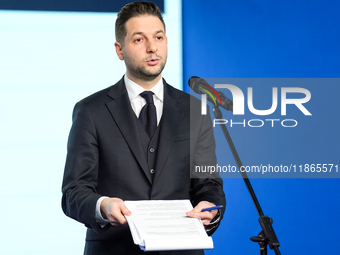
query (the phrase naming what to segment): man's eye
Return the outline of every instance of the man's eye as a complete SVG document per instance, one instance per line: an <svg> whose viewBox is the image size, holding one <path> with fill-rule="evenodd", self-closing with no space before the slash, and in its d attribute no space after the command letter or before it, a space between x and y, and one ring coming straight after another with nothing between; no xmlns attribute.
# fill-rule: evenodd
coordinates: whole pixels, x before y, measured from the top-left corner
<svg viewBox="0 0 340 255"><path fill-rule="evenodd" d="M157 40L162 40L164 38L161 36L156 37Z"/></svg>
<svg viewBox="0 0 340 255"><path fill-rule="evenodd" d="M136 39L135 38L135 42L141 42L143 40L140 38Z"/></svg>

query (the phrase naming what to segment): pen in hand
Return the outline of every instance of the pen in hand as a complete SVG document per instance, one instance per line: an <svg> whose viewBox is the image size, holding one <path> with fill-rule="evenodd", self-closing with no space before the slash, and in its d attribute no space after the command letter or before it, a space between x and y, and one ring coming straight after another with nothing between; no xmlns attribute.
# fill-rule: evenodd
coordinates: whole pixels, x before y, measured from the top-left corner
<svg viewBox="0 0 340 255"><path fill-rule="evenodd" d="M217 209L223 208L223 205L218 205L216 206L215 206L207 208L202 209L201 212L210 211Z"/></svg>

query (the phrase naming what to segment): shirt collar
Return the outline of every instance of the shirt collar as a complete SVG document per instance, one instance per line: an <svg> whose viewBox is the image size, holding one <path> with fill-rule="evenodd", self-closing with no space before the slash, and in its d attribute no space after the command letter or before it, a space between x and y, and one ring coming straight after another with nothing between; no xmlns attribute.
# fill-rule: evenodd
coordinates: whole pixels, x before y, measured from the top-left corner
<svg viewBox="0 0 340 255"><path fill-rule="evenodd" d="M139 94L146 90L145 89L127 77L127 75L124 75L124 80L128 94L130 102L134 100L135 98L139 96ZM162 77L157 84L151 89L150 89L159 100L163 102L164 95L164 91L163 80Z"/></svg>
<svg viewBox="0 0 340 255"><path fill-rule="evenodd" d="M139 94L146 90L145 89L134 82L127 77L127 75L124 75L124 80L126 88L127 91L129 96L130 102L140 95ZM162 77L157 84L150 89L159 100L163 102L164 94L164 90L163 81Z"/></svg>

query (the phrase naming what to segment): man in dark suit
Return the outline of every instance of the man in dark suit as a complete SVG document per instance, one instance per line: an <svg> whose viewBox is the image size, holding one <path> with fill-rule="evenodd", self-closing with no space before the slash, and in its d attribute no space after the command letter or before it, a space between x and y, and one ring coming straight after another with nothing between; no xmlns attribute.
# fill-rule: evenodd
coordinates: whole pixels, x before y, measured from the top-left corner
<svg viewBox="0 0 340 255"><path fill-rule="evenodd" d="M134 245L124 215L131 215L123 200L191 199L194 209L187 216L200 218L210 234L216 229L223 215L223 210L200 212L204 208L220 204L225 205L225 200L221 179L215 175L205 176L197 171L194 179L190 172L195 172L195 166L216 166L215 146L210 116L201 116L199 101L167 84L161 75L167 59L167 40L164 21L157 6L149 2L135 2L124 6L118 15L116 23L116 51L120 60L124 60L126 67L126 74L117 84L87 97L76 104L73 114L73 122L69 137L66 163L62 188L62 208L66 215L84 224L88 227L84 254L143 254L138 246ZM164 254L203 254L203 251L171 251Z"/></svg>

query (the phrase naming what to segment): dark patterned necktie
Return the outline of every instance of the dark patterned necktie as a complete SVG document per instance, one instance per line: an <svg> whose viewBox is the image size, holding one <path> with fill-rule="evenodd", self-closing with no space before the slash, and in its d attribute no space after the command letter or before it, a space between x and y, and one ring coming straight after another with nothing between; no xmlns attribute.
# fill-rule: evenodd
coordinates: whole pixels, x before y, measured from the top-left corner
<svg viewBox="0 0 340 255"><path fill-rule="evenodd" d="M150 138L153 136L157 127L157 121L156 108L154 104L153 97L153 92L149 91L145 91L140 94L146 101L146 103L144 106L141 110L139 117L140 122L141 122Z"/></svg>

